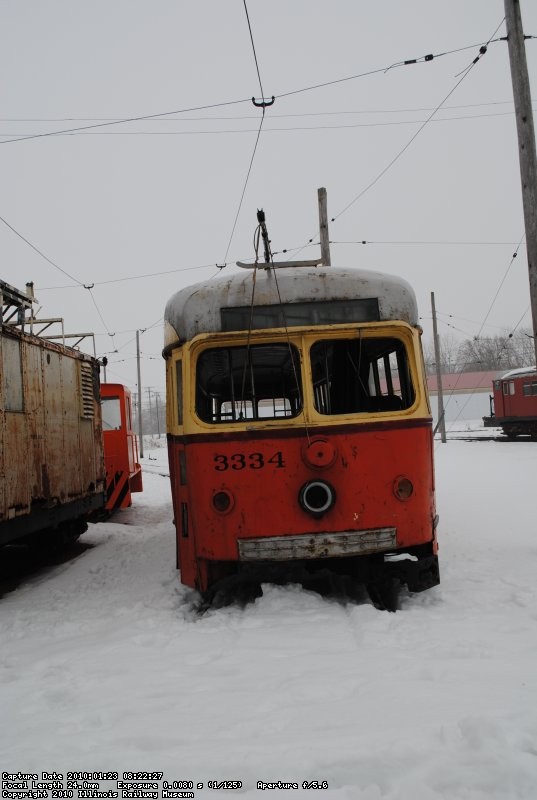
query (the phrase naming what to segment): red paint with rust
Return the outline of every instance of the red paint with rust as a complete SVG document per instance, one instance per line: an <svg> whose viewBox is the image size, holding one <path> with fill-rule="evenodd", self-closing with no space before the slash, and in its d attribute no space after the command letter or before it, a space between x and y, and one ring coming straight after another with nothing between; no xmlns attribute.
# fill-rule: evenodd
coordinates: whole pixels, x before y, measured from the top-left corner
<svg viewBox="0 0 537 800"><path fill-rule="evenodd" d="M142 475L141 466L138 461L138 449L136 436L132 428L131 394L128 388L120 384L105 383L101 385L101 398L105 401L117 401L118 423L117 427L107 429L103 425L103 432L106 478L106 510L110 511L130 507L132 503L131 493L143 491Z"/></svg>
<svg viewBox="0 0 537 800"><path fill-rule="evenodd" d="M238 539L330 532L353 531L391 527L397 528L397 548L406 548L432 541L435 512L432 460L433 441L430 420L405 421L357 424L316 430L309 443L303 430L207 435L168 438L172 487L182 582L203 591L207 590L207 563L214 561L238 561ZM325 481L335 490L334 506L318 519L306 512L299 503L300 490L306 482L318 479ZM401 476L410 479L414 488L409 499L401 500L395 496L394 484ZM212 500L218 491L234 498L226 511L216 511Z"/></svg>

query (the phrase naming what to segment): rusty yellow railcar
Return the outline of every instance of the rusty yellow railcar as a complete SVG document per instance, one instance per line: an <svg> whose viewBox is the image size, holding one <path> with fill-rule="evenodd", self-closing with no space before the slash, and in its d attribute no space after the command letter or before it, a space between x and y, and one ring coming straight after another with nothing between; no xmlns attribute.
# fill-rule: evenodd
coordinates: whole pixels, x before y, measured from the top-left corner
<svg viewBox="0 0 537 800"><path fill-rule="evenodd" d="M64 344L51 341L24 330L24 315L31 303L28 296L0 281L1 307L0 352L0 545L26 538L45 540L75 538L86 529L88 518L104 506L105 475L99 385L99 365L96 359Z"/></svg>

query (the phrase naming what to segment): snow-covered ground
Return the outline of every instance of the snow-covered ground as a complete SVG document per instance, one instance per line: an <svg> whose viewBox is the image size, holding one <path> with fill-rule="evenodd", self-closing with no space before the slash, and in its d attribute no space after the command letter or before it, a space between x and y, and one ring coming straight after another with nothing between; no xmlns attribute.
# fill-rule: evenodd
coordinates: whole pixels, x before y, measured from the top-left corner
<svg viewBox="0 0 537 800"><path fill-rule="evenodd" d="M162 770L167 780L193 779L196 799L222 795L333 798L353 800L529 800L537 797L537 536L534 505L537 443L450 441L436 446L437 495L440 524L441 586L423 594L402 596L402 609L396 614L376 611L368 601L346 604L297 587L264 585L263 596L244 608L232 606L197 615L192 611L192 594L177 581L168 480L157 473L166 471L165 449L146 452L145 491L114 522L93 526L83 539L94 546L75 559L40 572L0 599L0 769L9 771ZM328 781L328 790L256 790L257 781ZM242 790L223 792L208 789L208 780L241 780Z"/></svg>

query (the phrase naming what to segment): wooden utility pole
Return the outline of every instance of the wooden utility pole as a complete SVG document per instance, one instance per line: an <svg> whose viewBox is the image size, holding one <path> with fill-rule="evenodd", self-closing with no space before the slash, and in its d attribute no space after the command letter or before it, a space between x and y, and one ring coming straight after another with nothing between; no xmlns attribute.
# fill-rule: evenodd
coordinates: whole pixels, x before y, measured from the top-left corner
<svg viewBox="0 0 537 800"><path fill-rule="evenodd" d="M442 374L442 369L440 347L437 329L437 322L434 292L431 292L431 302L433 325L433 333L435 356L436 365L437 387L438 413L438 421L434 432L440 428L442 443L446 443L445 413L443 399Z"/></svg>
<svg viewBox="0 0 537 800"><path fill-rule="evenodd" d="M142 393L141 378L140 355L139 329L136 333L137 361L138 391L138 414L139 448L140 459L144 457L143 446L143 435L142 412Z"/></svg>
<svg viewBox="0 0 537 800"><path fill-rule="evenodd" d="M328 224L327 203L327 192L325 188L318 188L319 219L321 258L323 266L331 266Z"/></svg>
<svg viewBox="0 0 537 800"><path fill-rule="evenodd" d="M519 0L504 0L507 36L518 138L520 167L528 265L533 337L535 350L535 361L537 365L537 160L532 105Z"/></svg>

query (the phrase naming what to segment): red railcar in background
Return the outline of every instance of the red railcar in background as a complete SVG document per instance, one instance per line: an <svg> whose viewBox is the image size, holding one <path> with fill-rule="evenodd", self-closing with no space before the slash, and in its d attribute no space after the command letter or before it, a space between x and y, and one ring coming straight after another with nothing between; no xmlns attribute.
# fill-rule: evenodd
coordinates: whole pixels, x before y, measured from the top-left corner
<svg viewBox="0 0 537 800"><path fill-rule="evenodd" d="M537 440L537 371L535 367L529 367L511 370L493 382L493 394L491 398L491 415L483 418L484 427L501 427L507 436L514 437L521 435L529 435L532 439Z"/></svg>
<svg viewBox="0 0 537 800"><path fill-rule="evenodd" d="M130 507L132 502L131 493L143 491L141 466L139 462L137 441L132 424L132 415L131 394L128 388L120 384L106 383L101 385L101 396L103 431L106 477L106 500L105 509L110 512L122 508Z"/></svg>

